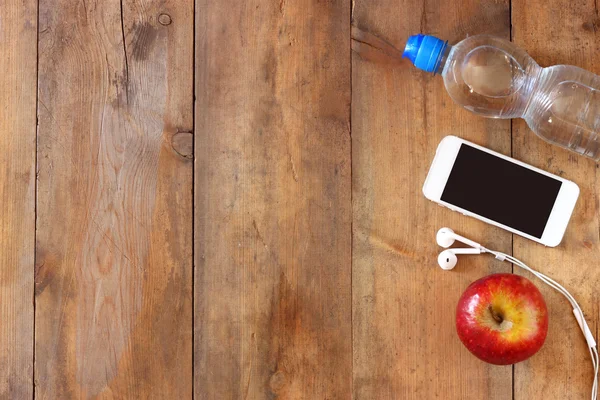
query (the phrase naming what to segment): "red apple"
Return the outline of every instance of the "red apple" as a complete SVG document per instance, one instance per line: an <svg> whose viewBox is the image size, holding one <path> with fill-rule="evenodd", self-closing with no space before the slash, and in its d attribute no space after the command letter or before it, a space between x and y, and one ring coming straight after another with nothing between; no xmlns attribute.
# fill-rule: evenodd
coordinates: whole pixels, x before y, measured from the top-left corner
<svg viewBox="0 0 600 400"><path fill-rule="evenodd" d="M523 361L535 354L542 346L546 338L548 327L548 314L546 304L541 293L531 281L519 275L507 274L493 274L473 282L464 292L458 302L456 314L456 327L459 338L469 351L481 360L498 365L507 365Z"/></svg>

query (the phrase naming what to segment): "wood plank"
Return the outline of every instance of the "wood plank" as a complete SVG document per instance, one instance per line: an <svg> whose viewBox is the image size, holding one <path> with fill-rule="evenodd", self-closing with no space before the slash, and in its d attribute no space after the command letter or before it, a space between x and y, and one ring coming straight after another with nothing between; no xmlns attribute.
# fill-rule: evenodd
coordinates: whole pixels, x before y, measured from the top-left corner
<svg viewBox="0 0 600 400"><path fill-rule="evenodd" d="M38 229L36 279L36 396L40 398L151 398L170 399L189 398L192 391L192 240L193 2L189 0L148 1L144 0L99 1L40 0L39 148Z"/></svg>
<svg viewBox="0 0 600 400"><path fill-rule="evenodd" d="M0 96L0 322L0 398L23 399L32 397L33 387L33 340L34 312L32 299L35 232L35 146L36 124L36 72L37 2L32 0L14 2L3 2L0 8Z"/></svg>
<svg viewBox="0 0 600 400"><path fill-rule="evenodd" d="M445 91L442 79L418 70L407 60L399 60L399 52L392 49L403 49L409 35L421 32L438 35L453 44L469 35L486 32L508 38L510 26L508 1L463 1L459 2L387 1L356 1L353 17L355 23L352 90L353 256L353 311L354 399L512 399L512 370L510 366L497 367L483 363L470 354L459 340L455 328L455 308L461 294L472 281L493 272L510 271L511 267L488 257L462 257L456 269L451 272L442 271L437 264L437 256L441 250L434 241L438 228L446 226L504 252L511 251L511 234L435 205L424 198L421 189L438 144L444 135L453 134L510 155L510 122L477 117L455 105ZM388 46L364 33L369 32L388 41ZM411 17L403 17L403 10L410 10Z"/></svg>
<svg viewBox="0 0 600 400"><path fill-rule="evenodd" d="M514 243L514 255L528 264L556 280L568 289L579 303L593 332L598 336L600 301L597 288L600 277L598 262L600 255L599 181L598 166L593 161L542 141L529 129L523 120L515 120L513 127L514 134L513 147L516 158L574 181L580 186L581 193L571 221L561 245L555 248L547 248L517 237ZM600 36L597 32L598 18L597 4L592 0L574 3L555 0L545 1L535 0L531 1L513 0L513 36L515 43L523 48L543 67L559 64L572 64L600 74L600 56L597 45ZM581 399L590 397L593 373L587 347L567 301L549 287L537 284L545 297L549 311L549 331L545 345L536 356L515 366L515 400L535 398L554 399Z"/></svg>
<svg viewBox="0 0 600 400"><path fill-rule="evenodd" d="M196 130L195 335L195 396L199 399L277 398L304 399L351 398L351 189L349 116L350 92L350 0L326 1L197 0Z"/></svg>

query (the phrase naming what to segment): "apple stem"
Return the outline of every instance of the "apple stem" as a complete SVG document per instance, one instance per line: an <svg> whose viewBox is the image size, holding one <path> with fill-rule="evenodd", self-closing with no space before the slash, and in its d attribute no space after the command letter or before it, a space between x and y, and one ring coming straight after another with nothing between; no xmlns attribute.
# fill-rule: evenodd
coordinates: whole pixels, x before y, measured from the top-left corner
<svg viewBox="0 0 600 400"><path fill-rule="evenodd" d="M493 308L492 305L489 305L489 310L494 320L500 324L502 323L504 319L502 314L501 313L497 313Z"/></svg>

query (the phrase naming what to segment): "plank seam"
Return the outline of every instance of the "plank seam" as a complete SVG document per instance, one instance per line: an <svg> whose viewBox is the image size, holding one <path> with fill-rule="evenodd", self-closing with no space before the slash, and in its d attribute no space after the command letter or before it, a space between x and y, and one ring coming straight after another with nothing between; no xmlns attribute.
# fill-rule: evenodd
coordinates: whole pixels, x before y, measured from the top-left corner
<svg viewBox="0 0 600 400"><path fill-rule="evenodd" d="M354 20L355 0L350 0L350 7L349 30L349 67L350 99L348 127L349 131L350 171L350 313L351 329L350 333L351 339L351 370L350 381L351 385L350 390L351 398L354 398L354 312L353 307L354 303L353 290L353 279L354 259L353 255L354 245L354 231L353 227L354 223L353 172L353 151L352 128L353 73L352 34L352 28Z"/></svg>
<svg viewBox="0 0 600 400"><path fill-rule="evenodd" d="M32 298L33 306L32 359L32 399L35 399L36 393L36 305L36 298L35 294L37 257L37 240L38 218L38 145L39 123L39 25L40 18L39 11L39 0L36 3L36 67L35 104L36 122L35 133L34 171L35 175L34 184L34 208L33 261L34 266Z"/></svg>
<svg viewBox="0 0 600 400"><path fill-rule="evenodd" d="M192 347L191 352L192 356L191 371L192 380L191 391L191 399L195 400L195 321L196 317L195 310L195 294L196 278L195 274L196 268L195 250L196 208L196 155L195 151L196 115L196 0L194 0L192 5L193 13L193 24L192 63L192 152L193 156L192 175L192 246L191 250L192 260L192 270L191 291L192 297L191 301L192 322L191 326L192 330L191 345Z"/></svg>

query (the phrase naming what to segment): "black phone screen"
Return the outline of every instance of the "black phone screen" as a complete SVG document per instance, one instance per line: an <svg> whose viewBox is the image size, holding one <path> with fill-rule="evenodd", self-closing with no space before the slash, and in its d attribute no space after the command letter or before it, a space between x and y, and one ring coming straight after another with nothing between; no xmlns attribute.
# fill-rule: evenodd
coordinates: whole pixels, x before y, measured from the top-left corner
<svg viewBox="0 0 600 400"><path fill-rule="evenodd" d="M441 197L442 201L459 207L537 238L541 238L558 195L562 182L488 153L463 143L460 148L456 159Z"/></svg>

